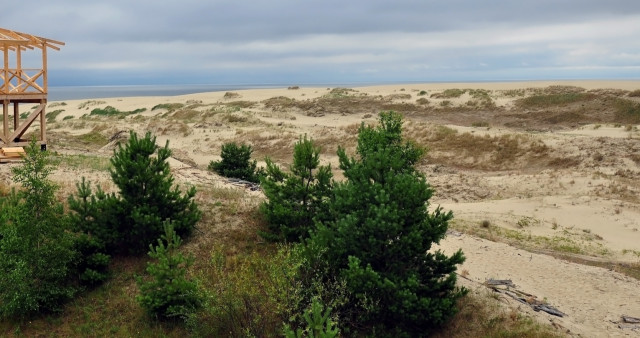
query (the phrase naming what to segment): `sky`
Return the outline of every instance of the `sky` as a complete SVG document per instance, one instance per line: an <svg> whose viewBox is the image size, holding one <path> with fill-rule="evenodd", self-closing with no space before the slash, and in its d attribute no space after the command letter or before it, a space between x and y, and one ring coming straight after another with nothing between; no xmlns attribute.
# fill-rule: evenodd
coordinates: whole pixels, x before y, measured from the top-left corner
<svg viewBox="0 0 640 338"><path fill-rule="evenodd" d="M286 85L370 83L539 80L572 79L640 79L640 0L538 0L532 1L482 0L269 0L150 1L142 0L22 0L7 2L0 13L0 27L65 42L60 51L48 51L49 85L208 84L281 84Z"/></svg>

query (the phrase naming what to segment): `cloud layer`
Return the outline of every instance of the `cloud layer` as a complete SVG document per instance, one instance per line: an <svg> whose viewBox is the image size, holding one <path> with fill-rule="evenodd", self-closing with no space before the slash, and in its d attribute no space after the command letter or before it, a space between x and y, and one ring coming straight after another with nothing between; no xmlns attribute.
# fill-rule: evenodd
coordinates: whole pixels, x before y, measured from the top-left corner
<svg viewBox="0 0 640 338"><path fill-rule="evenodd" d="M14 1L0 13L2 27L63 41L67 44L61 51L50 54L51 81L64 84L195 83L293 83L496 80L576 78L640 78L640 2L615 0L606 2L593 0L485 1L460 0L440 1L403 0L303 1L298 0L206 1L187 0L171 2L117 0L97 2L59 1Z"/></svg>

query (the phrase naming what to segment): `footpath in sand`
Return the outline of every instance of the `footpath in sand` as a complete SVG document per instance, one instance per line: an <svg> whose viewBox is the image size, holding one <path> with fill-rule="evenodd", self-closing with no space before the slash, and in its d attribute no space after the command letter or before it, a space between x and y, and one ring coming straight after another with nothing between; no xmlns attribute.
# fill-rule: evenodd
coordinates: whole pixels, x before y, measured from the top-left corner
<svg viewBox="0 0 640 338"><path fill-rule="evenodd" d="M461 248L465 254L467 260L457 271L465 273L468 280L459 277L460 283L469 288L484 287L483 283L490 279L509 279L516 285L516 289L536 296L539 301L543 301L563 312L565 316L561 318L544 312L534 312L529 306L519 303L508 297L503 297L506 302L535 317L542 322L550 322L562 331L585 337L631 336L640 335L640 332L619 328L618 323L623 315L636 317L640 316L640 281L616 272L601 268L567 262L547 255L533 253L515 248L503 243L494 242L467 235L454 232L441 242L439 247L445 252L452 253Z"/></svg>

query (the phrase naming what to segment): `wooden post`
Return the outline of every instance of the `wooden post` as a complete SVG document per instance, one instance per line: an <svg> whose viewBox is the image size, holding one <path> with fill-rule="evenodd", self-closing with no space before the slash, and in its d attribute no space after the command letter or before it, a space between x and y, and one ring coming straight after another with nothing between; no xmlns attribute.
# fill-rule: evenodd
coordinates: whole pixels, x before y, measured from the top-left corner
<svg viewBox="0 0 640 338"><path fill-rule="evenodd" d="M46 112L45 114L47 101L46 99L42 99L40 102L42 109L40 115L40 122L41 126L40 131L40 137L41 145L46 144L46 129L45 118Z"/></svg>
<svg viewBox="0 0 640 338"><path fill-rule="evenodd" d="M15 131L17 129L19 121L19 103L16 101L14 101L13 104L14 108L13 125L13 130Z"/></svg>
<svg viewBox="0 0 640 338"><path fill-rule="evenodd" d="M4 47L4 80L2 93L6 94L10 93L9 92L9 82L8 84L9 76L9 46L8 44L4 44L3 49Z"/></svg>
<svg viewBox="0 0 640 338"><path fill-rule="evenodd" d="M43 89L45 94L48 93L48 84L47 57L47 46L45 42L43 42L42 45L42 53L43 81Z"/></svg>
<svg viewBox="0 0 640 338"><path fill-rule="evenodd" d="M17 89L18 93L23 91L21 87L22 83L22 76L21 55L21 46L16 46L16 65L17 85Z"/></svg>
<svg viewBox="0 0 640 338"><path fill-rule="evenodd" d="M8 119L8 111L9 101L10 100L7 99L3 100L3 134L5 138L9 136ZM10 140L6 140L6 142L11 142Z"/></svg>

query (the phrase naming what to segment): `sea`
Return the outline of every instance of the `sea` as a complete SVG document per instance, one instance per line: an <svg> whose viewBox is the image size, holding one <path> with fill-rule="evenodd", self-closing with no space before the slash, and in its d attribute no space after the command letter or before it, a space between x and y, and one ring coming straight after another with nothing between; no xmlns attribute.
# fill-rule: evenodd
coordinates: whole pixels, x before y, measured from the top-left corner
<svg viewBox="0 0 640 338"><path fill-rule="evenodd" d="M103 86L49 86L48 95L48 101L54 101L75 100L105 98L122 97L157 96L173 96L200 93L209 92L251 89L278 88L287 87L287 86L271 84L255 85L228 85L212 84L210 85L125 85Z"/></svg>

